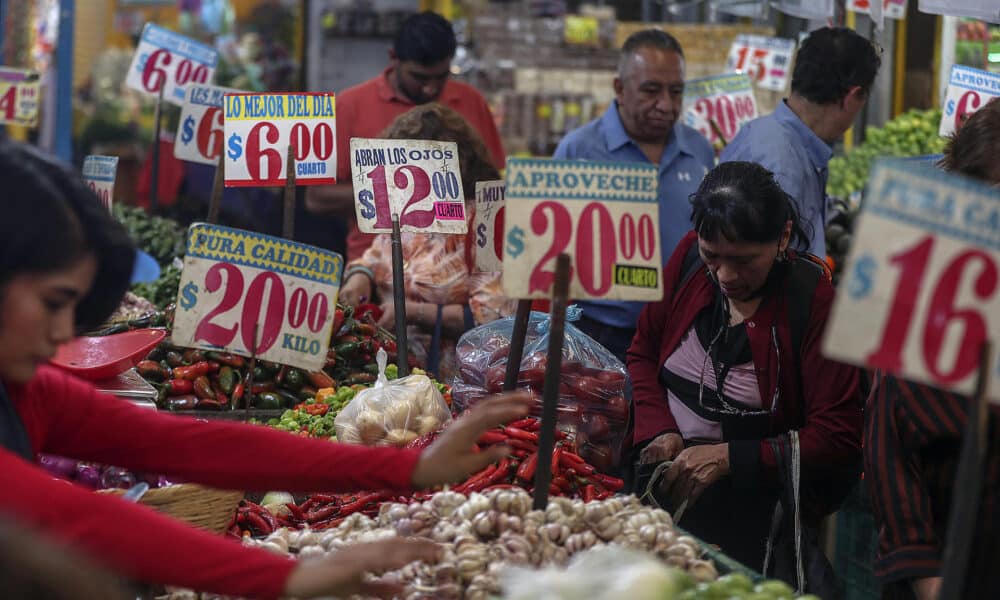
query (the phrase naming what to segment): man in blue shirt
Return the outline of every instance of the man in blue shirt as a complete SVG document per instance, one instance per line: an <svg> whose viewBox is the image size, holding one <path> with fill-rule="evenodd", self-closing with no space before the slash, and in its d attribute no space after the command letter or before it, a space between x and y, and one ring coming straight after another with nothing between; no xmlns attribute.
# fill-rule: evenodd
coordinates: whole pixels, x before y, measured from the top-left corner
<svg viewBox="0 0 1000 600"><path fill-rule="evenodd" d="M557 147L553 158L652 163L659 168L659 214L662 259L665 264L682 237L691 229L689 196L695 192L704 175L714 165L714 153L708 141L695 130L679 122L683 99L685 66L682 48L675 38L660 30L651 29L634 33L623 45L617 76L614 82L616 98L602 117L568 134ZM639 314L644 304L640 302L614 302L580 301L584 315L576 325L624 362L626 349L631 344Z"/></svg>
<svg viewBox="0 0 1000 600"><path fill-rule="evenodd" d="M772 171L781 186L794 200L811 241L805 249L821 258L826 256L825 235L827 207L826 186L829 161L833 154L831 146L846 132L865 103L881 62L873 44L849 28L823 28L812 32L803 43L797 54L792 78L791 93L771 114L747 123L721 153L720 162L739 161L756 162Z"/></svg>

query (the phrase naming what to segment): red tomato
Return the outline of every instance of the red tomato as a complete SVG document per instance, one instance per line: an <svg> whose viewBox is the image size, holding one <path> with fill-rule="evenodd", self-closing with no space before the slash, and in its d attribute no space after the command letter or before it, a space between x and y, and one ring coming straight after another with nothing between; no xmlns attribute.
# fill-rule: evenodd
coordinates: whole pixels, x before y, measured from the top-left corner
<svg viewBox="0 0 1000 600"><path fill-rule="evenodd" d="M599 370L596 377L601 381L620 384L624 382L625 378L625 374L618 371L606 370Z"/></svg>
<svg viewBox="0 0 1000 600"><path fill-rule="evenodd" d="M486 376L486 389L492 393L498 393L502 391L506 373L506 366L502 364L490 367L487 371Z"/></svg>
<svg viewBox="0 0 1000 600"><path fill-rule="evenodd" d="M582 415L581 429L588 434L589 439L598 442L605 441L610 434L610 428L608 420L605 416L595 413L589 412Z"/></svg>
<svg viewBox="0 0 1000 600"><path fill-rule="evenodd" d="M604 403L605 413L609 419L623 423L628 422L629 411L629 407L627 402L622 394L616 394L608 398Z"/></svg>

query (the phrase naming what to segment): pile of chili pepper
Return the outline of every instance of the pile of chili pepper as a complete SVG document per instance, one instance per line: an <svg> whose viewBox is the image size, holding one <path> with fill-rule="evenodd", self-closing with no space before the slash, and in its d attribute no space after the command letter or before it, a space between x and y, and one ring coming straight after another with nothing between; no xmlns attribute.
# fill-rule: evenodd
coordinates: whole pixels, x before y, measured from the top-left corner
<svg viewBox="0 0 1000 600"><path fill-rule="evenodd" d="M284 525L278 519L262 506L247 500L241 500L228 528L228 535L241 539L244 535L258 537L266 536Z"/></svg>

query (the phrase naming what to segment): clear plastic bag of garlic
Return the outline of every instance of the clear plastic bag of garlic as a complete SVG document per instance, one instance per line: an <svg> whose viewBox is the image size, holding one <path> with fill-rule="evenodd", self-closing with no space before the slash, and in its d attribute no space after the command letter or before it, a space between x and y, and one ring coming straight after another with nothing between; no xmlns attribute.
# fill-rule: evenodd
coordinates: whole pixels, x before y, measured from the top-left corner
<svg viewBox="0 0 1000 600"><path fill-rule="evenodd" d="M676 531L669 513L643 505L633 495L589 502L552 497L545 511L532 510L532 497L520 488L493 490L468 496L450 491L440 491L424 502L383 504L376 519L355 513L334 529L322 531L299 531L279 530L264 540L247 539L243 542L281 554L293 554L304 561L360 542L396 536L417 536L431 539L445 546L445 558L436 565L412 564L400 570L370 576L405 585L406 600L455 599L485 599L502 595L501 576L506 567L532 568L565 567L577 556L595 548L609 547L637 552L665 568L676 568L697 582L713 581L718 575L712 562L702 558L703 552L697 541Z"/></svg>
<svg viewBox="0 0 1000 600"><path fill-rule="evenodd" d="M380 348L376 358L379 370L378 378L373 387L360 391L337 416L334 422L338 442L374 446L380 445L402 447L420 436L437 430L451 419L451 412L436 385L425 375L416 374L390 381L385 376L387 354Z"/></svg>

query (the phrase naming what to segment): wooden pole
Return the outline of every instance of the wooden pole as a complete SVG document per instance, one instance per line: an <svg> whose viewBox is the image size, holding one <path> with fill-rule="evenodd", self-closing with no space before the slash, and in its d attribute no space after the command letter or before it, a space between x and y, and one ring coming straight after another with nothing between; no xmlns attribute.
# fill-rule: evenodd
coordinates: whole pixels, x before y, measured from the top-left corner
<svg viewBox="0 0 1000 600"><path fill-rule="evenodd" d="M284 199L283 232L283 237L290 240L294 239L295 223L295 200L296 190L295 167L295 160L294 147L290 144L287 149L286 170L286 179Z"/></svg>
<svg viewBox="0 0 1000 600"><path fill-rule="evenodd" d="M221 152L219 157L217 167L214 178L212 191L211 193L207 218L209 223L218 224L221 205L221 200L224 189L224 163L225 153Z"/></svg>
<svg viewBox="0 0 1000 600"><path fill-rule="evenodd" d="M154 127L153 142L151 150L152 157L151 174L150 203L150 212L154 214L158 211L158 188L160 157L160 146L159 144L161 131L162 111L163 99L165 84L165 77L161 77L158 98L155 106L154 115Z"/></svg>
<svg viewBox="0 0 1000 600"><path fill-rule="evenodd" d="M989 386L991 343L986 340L981 348L979 368L974 396L969 399L968 413L954 488L952 503L949 509L949 519L942 572L943 579L940 595L941 600L964 598L964 586L967 579L972 539L976 529L984 477L985 456L987 448L987 436L988 412L986 391Z"/></svg>
<svg viewBox="0 0 1000 600"><path fill-rule="evenodd" d="M548 357L544 381L542 419L539 435L538 456L534 481L533 508L537 510L544 510L547 504L551 479L552 455L555 444L555 436L559 391L561 384L561 368L566 312L568 301L570 273L570 257L566 254L560 254L557 259L550 317L551 325L549 334Z"/></svg>
<svg viewBox="0 0 1000 600"><path fill-rule="evenodd" d="M406 326L406 315L404 277L404 266L399 218L395 213L392 217L393 227L391 238L393 278L393 291L395 318L395 328L397 352L398 377L404 377L410 374L408 360L408 344Z"/></svg>
<svg viewBox="0 0 1000 600"><path fill-rule="evenodd" d="M512 392L517 386L519 373L523 355L527 328L529 321L532 301L528 299L520 299L517 305L517 311L514 319L513 330L510 344L510 351L508 355L503 390Z"/></svg>

